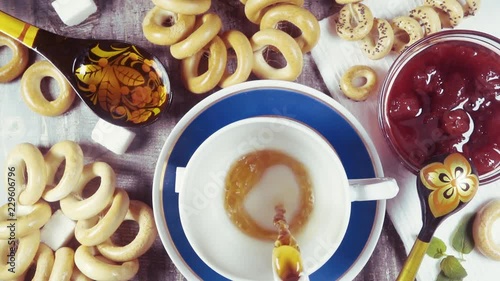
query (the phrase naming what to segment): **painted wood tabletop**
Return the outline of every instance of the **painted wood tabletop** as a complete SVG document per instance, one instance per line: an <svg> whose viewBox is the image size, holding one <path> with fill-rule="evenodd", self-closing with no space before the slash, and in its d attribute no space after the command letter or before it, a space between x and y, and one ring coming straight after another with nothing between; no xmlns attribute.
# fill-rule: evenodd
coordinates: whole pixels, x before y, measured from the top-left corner
<svg viewBox="0 0 500 281"><path fill-rule="evenodd" d="M110 38L129 41L146 48L159 57L168 68L174 95L174 102L170 112L153 125L140 129L133 129L138 134L125 155L116 155L95 143L91 139L90 134L98 119L81 101L77 100L68 112L61 117L53 118L40 117L26 108L19 96L20 86L20 78L8 84L0 85L0 117L3 121L0 130L0 162L3 160L10 147L21 142L31 142L44 149L58 141L66 139L76 140L82 146L86 162L100 160L108 163L116 170L118 186L125 188L132 199L141 200L151 205L151 192L154 168L161 148L167 136L177 122L191 107L210 94L196 95L186 91L180 80L179 61L172 58L167 47L153 45L144 38L141 26L146 12L154 6L150 0L133 1L117 0L97 0L98 11L83 23L76 26L67 26L63 24L48 1L18 0L14 1L0 1L0 10L47 30L63 35L80 38ZM355 280L377 281L395 280L405 256L404 248L391 222L386 218L382 234L373 255ZM158 237L151 249L140 260L140 271L133 280L171 281L184 279L171 261ZM213 1L211 10L221 16L224 30L232 28L241 30L248 36L256 32L258 27L248 22L244 16L243 5L237 0ZM297 82L327 93L326 87L310 55L306 54L304 58L304 69ZM305 0L305 6L320 20L339 10L333 0ZM31 62L42 59L34 53L31 53ZM0 60L5 53L0 47Z"/></svg>

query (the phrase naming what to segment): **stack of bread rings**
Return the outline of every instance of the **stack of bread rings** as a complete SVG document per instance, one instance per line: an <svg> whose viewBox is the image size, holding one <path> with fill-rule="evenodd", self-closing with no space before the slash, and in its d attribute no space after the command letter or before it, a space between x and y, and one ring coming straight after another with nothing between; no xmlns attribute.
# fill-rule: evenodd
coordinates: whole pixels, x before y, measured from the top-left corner
<svg viewBox="0 0 500 281"><path fill-rule="evenodd" d="M344 5L338 14L336 21L336 28L337 34L341 39L358 42L364 55L368 58L374 60L382 59L391 52L400 53L416 41L445 27L456 27L464 16L475 15L481 0L466 0L466 4L462 6L457 0L424 0L424 4L410 11L408 16L401 16L388 20L374 17L370 9L359 0L334 0L339 4ZM340 89L349 99L356 101L366 100L375 88L377 80L375 71L366 65L355 65L347 70L341 78ZM362 77L367 82L360 86L356 86L352 82Z"/></svg>
<svg viewBox="0 0 500 281"><path fill-rule="evenodd" d="M6 64L0 68L0 83L6 83L18 78L22 73L21 86L21 95L25 103L32 111L45 116L57 116L66 112L72 104L76 96L69 83L60 71L48 61L44 60L38 61L28 67L29 57L29 52L28 48L20 43L16 40L0 32L0 46L6 46L13 51L13 58ZM44 77L52 77L58 84L60 91L56 99L50 101L45 98L41 90L41 84Z"/></svg>
<svg viewBox="0 0 500 281"><path fill-rule="evenodd" d="M480 0L466 0L466 4L462 6L458 0L424 0L424 4L410 11L408 16L400 16L393 19L390 22L385 19L375 18L370 9L359 0L334 0L339 4L344 5L340 11L336 23L336 30L339 37L345 40L360 42L361 49L366 56L371 59L376 60L383 58L392 51L399 53L416 41L430 34L438 31L445 27L456 27L466 15L475 15L480 5Z"/></svg>
<svg viewBox="0 0 500 281"><path fill-rule="evenodd" d="M301 74L303 65L303 54L308 52L315 46L319 39L319 25L315 16L302 6L305 0L240 0L245 6L245 15L252 23L260 25L260 30L248 39L245 34L237 30L228 30L221 34L222 22L218 15L211 13L206 13L210 8L212 0L202 0L194 2L189 0L153 0L154 6L146 15L143 21L143 31L147 40L158 45L170 46L170 52L174 58L181 60L181 72L183 83L188 90L197 94L205 93L219 86L223 88L246 81L252 72L259 78L293 81ZM286 67L276 68L268 64L262 53L269 47L277 49L287 61ZM285 21L293 24L301 30L301 35L295 38L277 27ZM233 49L236 56L237 67L233 73L229 72L227 65L229 49ZM208 55L208 69L202 74L198 73L199 64L204 55ZM166 21L171 25L165 26Z"/></svg>
<svg viewBox="0 0 500 281"><path fill-rule="evenodd" d="M52 146L44 156L35 145L27 143L18 144L8 154L6 166L16 172L9 175L14 178L17 190L15 195L17 212L15 238L18 246L15 255L16 267L14 273L8 269L7 257L11 247L12 234L8 230L7 225L13 211L5 205L0 208L0 254L0 280L22 280L32 265L35 269L35 280L128 280L135 276L139 268L138 258L150 248L157 236L157 232L151 208L141 201L131 200L124 189L116 187L116 176L112 168L104 162L95 162L84 165L83 152L77 143L70 141L61 141ZM66 246L53 250L41 241L40 229L48 222L52 214L50 203L58 202L63 215L76 222L75 237L80 244L75 250ZM125 246L116 246L111 239L124 220L132 220L138 223L139 231L135 239ZM83 191L89 182L95 178L100 178L99 188L89 198L83 198ZM56 182L56 173L65 161L64 172Z"/></svg>

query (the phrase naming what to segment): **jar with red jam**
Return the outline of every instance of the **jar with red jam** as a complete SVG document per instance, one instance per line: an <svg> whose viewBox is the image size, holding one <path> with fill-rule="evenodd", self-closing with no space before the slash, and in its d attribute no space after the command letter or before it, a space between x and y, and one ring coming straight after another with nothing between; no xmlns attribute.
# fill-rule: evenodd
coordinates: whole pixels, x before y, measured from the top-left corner
<svg viewBox="0 0 500 281"><path fill-rule="evenodd" d="M471 159L479 174L481 183L487 183L500 178L500 39L484 33L464 30L440 31L423 39L411 46L399 56L391 67L383 84L379 107L379 121L384 134L391 148L400 158L405 166L415 173L433 156L446 153L459 152Z"/></svg>

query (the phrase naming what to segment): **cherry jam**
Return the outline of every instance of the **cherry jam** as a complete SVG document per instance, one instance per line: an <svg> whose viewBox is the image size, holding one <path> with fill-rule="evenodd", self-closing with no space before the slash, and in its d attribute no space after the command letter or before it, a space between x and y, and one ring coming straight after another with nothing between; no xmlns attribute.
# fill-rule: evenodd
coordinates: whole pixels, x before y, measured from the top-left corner
<svg viewBox="0 0 500 281"><path fill-rule="evenodd" d="M470 42L456 41L446 41L437 43L423 50L410 59L395 79L388 95L385 109L394 145L400 154L414 166L419 168L432 156L443 153L460 152L471 158L479 174L485 174L496 169L500 164L500 55L485 47Z"/></svg>

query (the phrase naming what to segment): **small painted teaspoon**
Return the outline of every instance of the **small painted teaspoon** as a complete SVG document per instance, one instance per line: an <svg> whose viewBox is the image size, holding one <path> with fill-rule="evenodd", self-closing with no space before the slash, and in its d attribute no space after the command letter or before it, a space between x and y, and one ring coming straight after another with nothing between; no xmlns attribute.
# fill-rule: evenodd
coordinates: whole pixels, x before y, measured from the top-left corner
<svg viewBox="0 0 500 281"><path fill-rule="evenodd" d="M276 214L273 222L278 231L278 237L274 244L274 248L272 254L272 264L274 281L309 281L309 277L304 271L300 250L297 242L290 231L284 215L286 210L280 205L275 207Z"/></svg>
<svg viewBox="0 0 500 281"><path fill-rule="evenodd" d="M423 224L420 232L397 279L399 281L414 281L415 277L435 231L442 221L459 211L469 203L478 191L479 183L479 179L475 169L469 160L459 153L453 153L435 157L429 161L429 163L420 170L417 179L417 189L421 207Z"/></svg>
<svg viewBox="0 0 500 281"><path fill-rule="evenodd" d="M161 113L166 111L171 102L170 84L166 70L160 61L144 49L132 44L120 41L91 39L78 39L63 36L41 29L0 11L0 31L13 38L37 52L51 62L66 78L76 93L90 108L97 115L106 121L119 126L129 127L146 126L157 120Z"/></svg>

